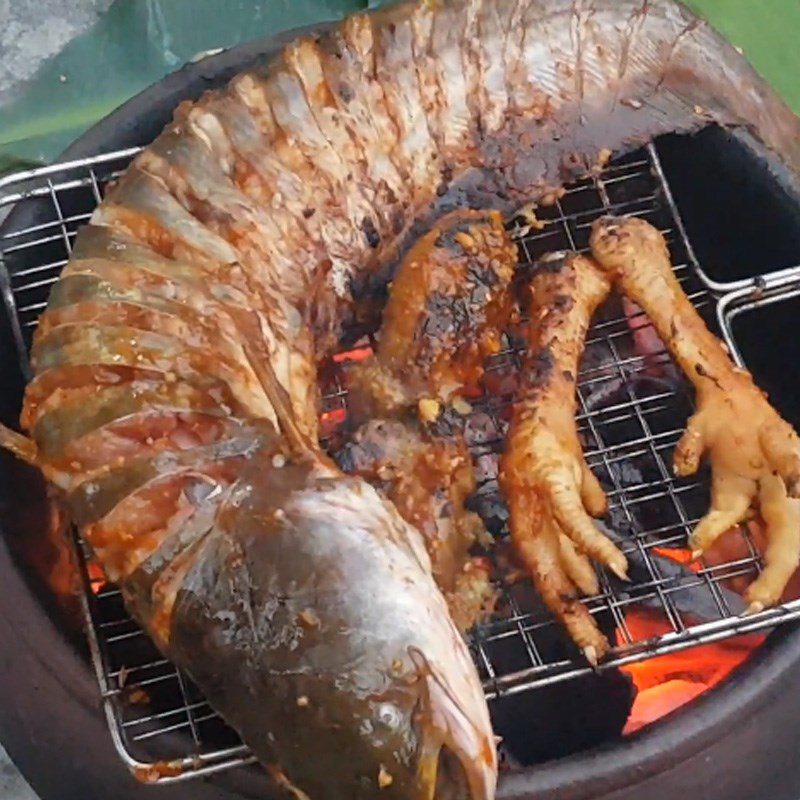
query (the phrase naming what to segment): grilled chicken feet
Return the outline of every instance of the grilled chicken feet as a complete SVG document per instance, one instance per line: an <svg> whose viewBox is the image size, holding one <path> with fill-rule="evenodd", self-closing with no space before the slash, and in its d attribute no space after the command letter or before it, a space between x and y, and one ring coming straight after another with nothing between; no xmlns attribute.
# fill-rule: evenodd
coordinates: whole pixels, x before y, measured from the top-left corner
<svg viewBox="0 0 800 800"><path fill-rule="evenodd" d="M592 260L575 254L558 254L542 262L530 283L531 317L528 349L518 401L515 405L500 472L501 485L509 506L511 535L518 553L531 573L543 600L564 626L590 662L594 663L608 651L608 642L577 595L598 593L598 581L589 559L598 560L622 578L626 578L626 557L599 531L590 516L603 516L607 504L602 488L584 460L577 430L575 388L579 363L587 331L594 312L610 293L610 281Z"/></svg>
<svg viewBox="0 0 800 800"><path fill-rule="evenodd" d="M406 255L394 278L384 313L375 357L365 362L354 372L357 402L355 411L360 417L393 416L404 409L420 403L424 416L431 417L463 387L476 383L482 374L484 358L499 350L500 331L507 323L510 310L510 295L507 291L517 263L517 248L505 231L502 215L496 211L477 211L461 209L445 215L430 232L420 238Z"/></svg>
<svg viewBox="0 0 800 800"><path fill-rule="evenodd" d="M697 409L675 451L674 466L676 474L683 476L695 473L704 454L709 457L713 471L711 508L692 534L690 544L697 558L723 534L743 520L753 504L758 505L766 527L767 546L763 554L764 569L745 594L752 614L778 602L800 559L800 502L792 498L800 497L800 439L789 423L782 419L753 381L749 372L734 365L720 341L710 333L686 296L673 273L665 240L655 228L640 219L603 218L594 225L591 241L593 255L614 283L646 312L683 371L695 386Z"/></svg>

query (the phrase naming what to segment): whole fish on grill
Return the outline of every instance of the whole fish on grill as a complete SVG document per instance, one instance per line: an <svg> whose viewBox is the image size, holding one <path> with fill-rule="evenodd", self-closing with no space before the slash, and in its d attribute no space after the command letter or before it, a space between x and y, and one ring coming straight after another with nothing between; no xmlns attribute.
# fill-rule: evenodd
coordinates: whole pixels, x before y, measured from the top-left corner
<svg viewBox="0 0 800 800"><path fill-rule="evenodd" d="M497 759L478 677L433 578L421 535L363 480L343 475L317 447L317 364L334 349L362 300L385 288L402 253L448 211L466 207L507 212L543 197L602 162L668 131L691 132L711 122L745 128L756 147L774 152L793 176L800 167L800 123L730 45L673 0L425 0L353 16L322 34L292 42L275 60L255 66L194 103L182 104L164 133L133 162L78 236L74 251L41 319L21 422L30 439L5 430L1 440L55 483L110 579L119 582L129 608L166 655L193 677L210 701L281 780L313 799L493 797Z"/></svg>

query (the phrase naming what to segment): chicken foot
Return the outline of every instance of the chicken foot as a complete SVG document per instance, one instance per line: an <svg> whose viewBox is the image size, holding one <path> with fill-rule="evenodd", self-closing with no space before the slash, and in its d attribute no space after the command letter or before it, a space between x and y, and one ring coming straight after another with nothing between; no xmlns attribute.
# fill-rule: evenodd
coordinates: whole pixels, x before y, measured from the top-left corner
<svg viewBox="0 0 800 800"><path fill-rule="evenodd" d="M596 222L590 239L593 256L620 290L644 310L684 373L695 387L697 408L674 452L674 470L679 477L695 473L704 454L708 456L712 469L711 509L691 534L690 545L696 559L722 535L743 521L753 504L759 506L765 524L767 544L763 557L764 569L745 594L751 614L777 603L800 560L800 502L793 498L800 497L800 439L789 423L783 420L754 382L749 372L734 365L722 343L709 331L683 291L674 274L664 237L652 226L641 219L604 217Z"/></svg>
<svg viewBox="0 0 800 800"><path fill-rule="evenodd" d="M603 490L583 458L576 422L576 383L579 363L591 317L610 292L610 281L591 259L574 254L557 254L542 262L530 283L531 317L528 350L500 471L500 483L509 506L511 536L520 558L532 575L537 588L551 612L560 620L578 646L593 665L608 651L609 643L578 596L596 594L600 588L589 558L604 564L620 578L627 579L627 560L619 549L596 526L591 518L604 515L607 505Z"/></svg>
<svg viewBox="0 0 800 800"><path fill-rule="evenodd" d="M500 330L506 325L511 311L511 296L508 290L518 259L518 250L505 231L502 215L498 212L459 209L444 216L433 229L418 240L405 256L394 277L385 309L376 354L353 371L354 413L363 420L376 416L397 416L405 410L419 404L421 414L430 421L463 387L476 384L482 375L484 358L500 350Z"/></svg>

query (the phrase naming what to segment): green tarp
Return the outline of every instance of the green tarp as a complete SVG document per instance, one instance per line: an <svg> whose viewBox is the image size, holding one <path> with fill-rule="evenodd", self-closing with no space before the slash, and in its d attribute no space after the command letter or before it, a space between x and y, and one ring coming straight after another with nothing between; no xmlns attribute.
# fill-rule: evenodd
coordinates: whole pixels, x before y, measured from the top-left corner
<svg viewBox="0 0 800 800"><path fill-rule="evenodd" d="M71 140L135 93L205 50L225 47L318 20L335 18L371 4L366 0L116 0L93 28L76 38L42 68L15 101L0 109L0 171L25 164L46 162L54 158ZM780 90L795 109L800 113L800 48L796 42L800 27L800 0L690 0L690 5L705 16L747 54L758 70Z"/></svg>

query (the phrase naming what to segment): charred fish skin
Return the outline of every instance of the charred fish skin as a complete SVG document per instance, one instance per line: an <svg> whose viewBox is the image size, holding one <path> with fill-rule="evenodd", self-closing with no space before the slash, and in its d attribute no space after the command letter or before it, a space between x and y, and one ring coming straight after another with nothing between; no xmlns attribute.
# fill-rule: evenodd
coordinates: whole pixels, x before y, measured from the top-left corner
<svg viewBox="0 0 800 800"><path fill-rule="evenodd" d="M397 251L404 250L446 212L461 207L511 209L589 171L608 152L621 154L665 132L692 132L712 122L756 132L753 139L795 172L800 164L798 120L728 42L681 5L670 0L607 2L519 2L503 3L475 2L409 3L390 8L374 18L359 17L360 41L368 41L373 64L380 65L381 54L374 46L386 28L412 27L415 37L414 52L427 109L430 138L438 147L429 158L440 166L438 175L430 175L430 187L414 187L409 206L413 217L394 240L387 240L363 262L370 268L351 272L354 294L365 297L390 278ZM506 93L496 93L491 116L482 112L488 78L483 71L487 53L502 53ZM402 155L394 152L398 169L404 170Z"/></svg>
<svg viewBox="0 0 800 800"><path fill-rule="evenodd" d="M206 671L182 634L204 592L212 592L194 639L219 634L217 612L230 612L228 635L215 645L218 661L236 675L237 658L264 657L243 679L258 675L265 702L271 697L270 663L262 649L236 650L236 631L250 637L252 605L211 591L234 574L226 556L249 517L227 514L247 471L316 438L316 364L335 346L359 295L386 284L405 249L447 211L460 207L510 209L536 199L597 162L605 153L626 151L664 132L694 130L710 122L745 127L795 175L800 171L800 124L733 48L671 0L445 0L403 4L375 14L357 14L329 33L289 45L278 60L236 77L228 87L180 108L164 134L135 161L77 237L76 250L37 334L34 379L27 389L22 421L37 448L6 434L2 440L64 490L109 578L119 581L135 615L166 653L194 674L225 717L232 719L266 761L266 733L275 735L275 754L293 753L293 729L274 730L240 707L250 696L229 696L221 687L225 672ZM472 729L491 735L475 671L462 675L462 660L424 667L433 658L422 648L417 672L440 677L425 681L426 697L444 699L449 684ZM341 535L391 539L396 524L390 512L341 522ZM444 601L433 591L413 611L418 629L449 629ZM487 770L472 771L471 800L490 798L493 750L472 760ZM292 518L300 532L318 531L313 503L294 503ZM415 753L415 773L432 785L433 746ZM352 778L340 772L342 760L323 796L352 789ZM395 781L412 800L431 797L408 783L410 765ZM382 597L396 612L405 607L402 592ZM361 765L384 754L361 743ZM276 475L267 467L257 488L266 493ZM284 759L313 784L297 755ZM368 581L369 571L347 576L346 586ZM266 536L243 539L243 547L265 546ZM380 775L380 762L370 764L369 775ZM188 576L193 593L180 595ZM315 452L318 469L331 467ZM295 491L310 491L304 476Z"/></svg>
<svg viewBox="0 0 800 800"><path fill-rule="evenodd" d="M461 433L455 431L445 435L408 420L373 419L361 426L352 437L334 456L338 465L347 474L359 476L376 488L395 508L400 516L422 534L430 560L433 578L445 597L453 622L463 633L490 616L496 597L490 580L491 569L486 558L470 555L474 544L486 544L487 534L479 516L467 508L467 499L475 492L476 482L471 458Z"/></svg>

